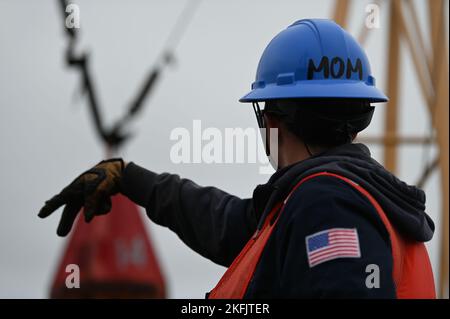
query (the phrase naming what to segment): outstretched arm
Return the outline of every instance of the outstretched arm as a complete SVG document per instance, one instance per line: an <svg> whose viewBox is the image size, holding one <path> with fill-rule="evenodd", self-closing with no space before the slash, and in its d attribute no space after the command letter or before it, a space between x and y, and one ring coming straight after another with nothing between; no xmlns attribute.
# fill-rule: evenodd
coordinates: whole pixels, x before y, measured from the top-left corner
<svg viewBox="0 0 450 319"><path fill-rule="evenodd" d="M205 257L221 265L229 266L256 229L256 220L253 213L252 203L251 199L241 199L214 187L202 187L187 179L182 179L177 175L165 173L157 174L130 162L124 170L120 186L121 192L139 205L145 208L150 219L160 225L168 227L173 231L191 248Z"/></svg>
<svg viewBox="0 0 450 319"><path fill-rule="evenodd" d="M64 206L60 223L57 230L58 236L66 236L70 231L78 213L83 212L86 222L90 222L95 216L108 213L111 208L111 196L119 192L123 193L136 203L146 208L148 216L155 222L172 230L191 248L205 257L221 265L228 267L254 232L257 223L252 205L252 200L248 199L243 200L213 187L201 187L191 181L172 174L156 174L133 163L125 164L122 159L111 159L99 163L79 176L59 193L46 202L39 212L39 217L44 218L50 215L60 207Z"/></svg>

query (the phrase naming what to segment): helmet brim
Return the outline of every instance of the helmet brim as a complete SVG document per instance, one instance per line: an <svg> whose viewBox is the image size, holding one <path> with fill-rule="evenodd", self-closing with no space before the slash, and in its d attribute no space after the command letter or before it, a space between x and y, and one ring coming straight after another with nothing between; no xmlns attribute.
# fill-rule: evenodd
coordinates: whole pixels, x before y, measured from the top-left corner
<svg viewBox="0 0 450 319"><path fill-rule="evenodd" d="M388 98L378 89L374 85L369 85L364 82L356 81L348 81L342 80L338 83L327 80L311 80L307 81L299 81L294 84L288 85L281 85L271 84L261 88L254 89L239 100L241 102L257 102L278 99L298 99L302 98L315 99L325 98L348 99L360 99L368 101L372 103L383 102L387 102Z"/></svg>

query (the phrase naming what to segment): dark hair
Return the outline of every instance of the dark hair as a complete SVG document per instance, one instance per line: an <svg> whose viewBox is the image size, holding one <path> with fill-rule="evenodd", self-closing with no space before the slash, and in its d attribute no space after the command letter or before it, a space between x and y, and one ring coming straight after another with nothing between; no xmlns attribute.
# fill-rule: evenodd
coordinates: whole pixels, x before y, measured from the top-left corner
<svg viewBox="0 0 450 319"><path fill-rule="evenodd" d="M364 129L370 124L374 109L368 101L355 99L291 99L289 100L271 100L265 102L264 112L276 116L286 125L287 129L297 136L305 143L310 146L332 147L351 142L355 134Z"/></svg>

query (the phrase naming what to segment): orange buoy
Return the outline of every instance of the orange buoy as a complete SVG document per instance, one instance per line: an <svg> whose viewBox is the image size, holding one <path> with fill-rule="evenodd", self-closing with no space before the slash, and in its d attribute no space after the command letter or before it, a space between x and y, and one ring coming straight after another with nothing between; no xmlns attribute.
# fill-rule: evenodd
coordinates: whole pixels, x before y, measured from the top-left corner
<svg viewBox="0 0 450 319"><path fill-rule="evenodd" d="M50 298L166 298L165 281L151 243L150 238L144 226L138 207L127 198L119 194L112 198L112 209L106 216L97 216L89 224L85 223L84 218L78 218L61 259L51 287ZM74 267L79 269L79 288L65 284Z"/></svg>

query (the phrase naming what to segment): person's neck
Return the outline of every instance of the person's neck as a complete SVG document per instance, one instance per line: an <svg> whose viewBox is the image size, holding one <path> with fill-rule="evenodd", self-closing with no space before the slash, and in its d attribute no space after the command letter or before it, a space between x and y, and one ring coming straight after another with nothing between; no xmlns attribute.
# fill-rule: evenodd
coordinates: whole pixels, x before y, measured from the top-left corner
<svg viewBox="0 0 450 319"><path fill-rule="evenodd" d="M295 144L291 145L286 145L286 147L282 147L279 151L279 168L283 168L293 164L304 160L310 157L311 156L306 148L303 144L297 144L297 142L295 146Z"/></svg>
<svg viewBox="0 0 450 319"><path fill-rule="evenodd" d="M322 152L326 149L308 146L302 142L296 142L297 143L292 143L284 147L279 150L279 168L283 168L299 162L309 158L314 155Z"/></svg>

